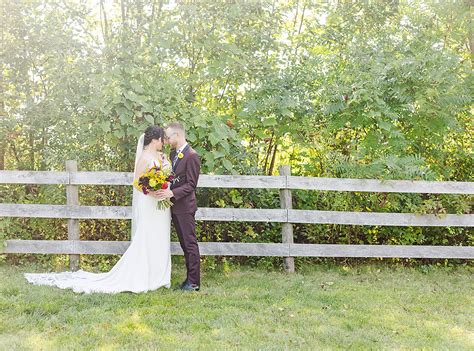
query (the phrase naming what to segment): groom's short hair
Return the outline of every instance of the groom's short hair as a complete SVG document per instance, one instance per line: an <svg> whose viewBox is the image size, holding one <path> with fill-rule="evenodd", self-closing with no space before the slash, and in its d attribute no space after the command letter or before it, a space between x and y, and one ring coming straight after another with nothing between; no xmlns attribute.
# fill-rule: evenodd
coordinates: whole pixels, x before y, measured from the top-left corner
<svg viewBox="0 0 474 351"><path fill-rule="evenodd" d="M169 124L167 128L170 128L176 131L180 131L183 135L184 137L185 135L185 129L183 125L181 123L177 122L172 122L174 123Z"/></svg>

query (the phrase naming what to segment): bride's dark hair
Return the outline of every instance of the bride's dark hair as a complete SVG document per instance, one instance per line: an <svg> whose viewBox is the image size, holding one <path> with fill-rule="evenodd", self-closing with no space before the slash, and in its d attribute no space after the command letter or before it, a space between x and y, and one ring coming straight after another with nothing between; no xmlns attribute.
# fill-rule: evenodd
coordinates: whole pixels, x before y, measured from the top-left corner
<svg viewBox="0 0 474 351"><path fill-rule="evenodd" d="M160 138L163 143L164 139L164 133L165 135L164 129L160 127L155 125L150 125L152 126L147 127L144 133L144 146L148 145L154 139L160 140Z"/></svg>

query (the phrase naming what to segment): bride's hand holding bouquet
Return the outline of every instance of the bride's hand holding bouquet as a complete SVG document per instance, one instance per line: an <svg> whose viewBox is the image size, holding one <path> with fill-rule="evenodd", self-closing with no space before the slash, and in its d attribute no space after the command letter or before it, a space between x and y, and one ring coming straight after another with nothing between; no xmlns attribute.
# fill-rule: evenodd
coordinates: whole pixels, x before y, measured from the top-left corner
<svg viewBox="0 0 474 351"><path fill-rule="evenodd" d="M173 173L169 167L163 167L163 164L160 160L158 166L154 161L154 165L146 169L139 177L134 180L133 185L136 189L146 195L150 194L154 196L156 191L169 189L170 185L176 180ZM157 209L163 210L172 206L173 204L169 198L159 198L157 204Z"/></svg>

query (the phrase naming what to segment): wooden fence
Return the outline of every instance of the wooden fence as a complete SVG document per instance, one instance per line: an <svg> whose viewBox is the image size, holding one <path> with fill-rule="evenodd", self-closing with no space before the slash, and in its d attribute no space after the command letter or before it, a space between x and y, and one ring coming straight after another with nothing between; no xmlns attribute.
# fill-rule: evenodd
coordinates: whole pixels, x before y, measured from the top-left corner
<svg viewBox="0 0 474 351"><path fill-rule="evenodd" d="M280 170L280 176L244 176L200 175L198 187L205 188L259 188L280 190L281 209L199 208L195 218L200 221L230 221L273 222L282 223L282 243L250 243L204 242L199 243L201 255L258 256L275 256L284 257L285 269L290 272L294 271L293 256L322 257L395 257L418 258L455 258L470 259L474 258L474 247L451 246L363 245L299 244L293 242L293 223L399 226L411 226L474 227L474 214L448 214L441 216L427 214L358 212L336 211L302 210L292 209L291 189L298 189L332 191L461 194L474 194L474 182L446 182L424 181L351 179L302 177L290 176L290 166L282 166ZM70 268L74 270L78 268L79 254L122 254L131 243L127 241L79 241L79 219L131 219L131 206L80 206L78 195L78 187L82 185L132 185L133 174L126 172L87 172L77 171L77 161L66 161L66 172L22 171L0 171L0 184L66 184L67 205L29 204L14 204L0 203L0 217L68 218L68 240L6 240L5 253L70 254ZM172 254L183 254L178 242L172 242L171 247Z"/></svg>

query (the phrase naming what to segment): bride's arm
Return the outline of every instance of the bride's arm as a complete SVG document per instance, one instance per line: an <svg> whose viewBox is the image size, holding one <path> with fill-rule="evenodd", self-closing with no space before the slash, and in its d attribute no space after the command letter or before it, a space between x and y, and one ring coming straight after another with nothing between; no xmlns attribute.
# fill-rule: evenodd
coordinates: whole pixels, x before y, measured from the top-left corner
<svg viewBox="0 0 474 351"><path fill-rule="evenodd" d="M147 168L148 160L145 158L143 157L138 160L138 161L136 169L136 173L134 175L134 180L138 178L146 169Z"/></svg>

